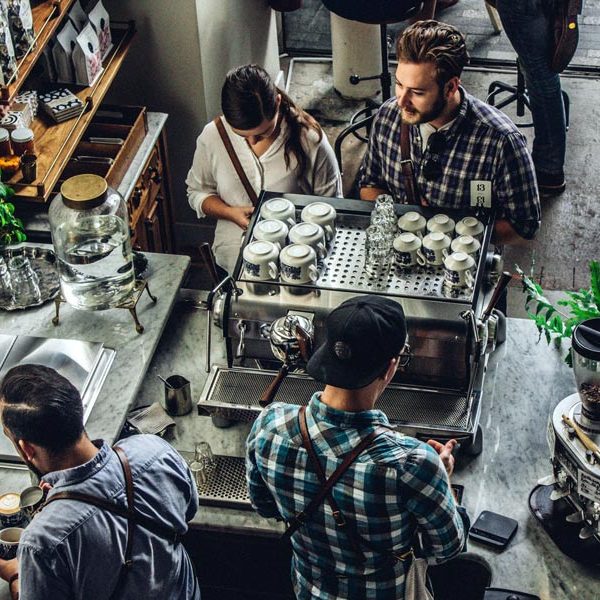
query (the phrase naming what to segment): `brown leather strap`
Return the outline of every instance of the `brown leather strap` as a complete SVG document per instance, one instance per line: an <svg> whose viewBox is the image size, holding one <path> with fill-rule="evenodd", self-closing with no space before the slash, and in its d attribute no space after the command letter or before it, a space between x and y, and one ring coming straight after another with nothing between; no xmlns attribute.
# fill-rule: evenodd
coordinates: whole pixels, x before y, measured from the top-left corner
<svg viewBox="0 0 600 600"><path fill-rule="evenodd" d="M401 158L400 165L404 181L404 185L406 192L406 204L415 205L419 205L420 201L412 157L410 143L410 128L408 124L402 122L401 127L401 137L400 141L401 149Z"/></svg>
<svg viewBox="0 0 600 600"><path fill-rule="evenodd" d="M252 187L248 178L244 171L226 130L220 117L219 116L214 119L214 122L235 170L243 186L253 205L256 206L258 202L258 198L256 193Z"/></svg>
<svg viewBox="0 0 600 600"><path fill-rule="evenodd" d="M135 527L135 521L133 517L134 511L134 493L133 480L130 466L126 455L122 448L115 446L113 448L121 464L123 470L125 481L125 489L129 516L127 518L127 541L124 559L124 566L127 570L132 564L132 550Z"/></svg>
<svg viewBox="0 0 600 600"><path fill-rule="evenodd" d="M344 527L355 552L364 560L364 556L361 549L361 545L367 545L352 526L348 522L331 494L331 490L335 484L348 469L360 454L372 443L375 438L385 432L385 428L378 428L365 437L351 452L346 455L342 463L328 479L318 458L308 431L308 427L306 419L306 406L301 406L298 417L304 447L308 453L310 462L316 472L321 484L319 491L307 507L290 520L284 536L289 538L326 499L331 508L337 527Z"/></svg>

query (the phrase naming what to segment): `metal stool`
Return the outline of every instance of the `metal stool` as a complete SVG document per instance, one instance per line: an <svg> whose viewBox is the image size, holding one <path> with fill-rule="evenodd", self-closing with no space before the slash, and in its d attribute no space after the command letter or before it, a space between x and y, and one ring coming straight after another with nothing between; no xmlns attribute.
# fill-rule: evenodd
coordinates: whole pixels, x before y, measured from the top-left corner
<svg viewBox="0 0 600 600"><path fill-rule="evenodd" d="M321 0L326 8L342 18L369 24L378 24L380 28L380 44L382 64L382 73L374 75L364 75L354 74L350 76L350 82L355 85L363 81L378 79L381 81L382 101L388 100L391 96L391 86L392 80L389 69L387 25L400 22L414 18L425 19L433 18L435 12L436 0ZM342 171L341 147L344 140L351 134L366 142L370 133L370 128L374 115L381 104L368 99L365 107L351 117L349 126L344 129L335 140L334 149L339 166ZM367 131L365 135L356 132L363 128Z"/></svg>

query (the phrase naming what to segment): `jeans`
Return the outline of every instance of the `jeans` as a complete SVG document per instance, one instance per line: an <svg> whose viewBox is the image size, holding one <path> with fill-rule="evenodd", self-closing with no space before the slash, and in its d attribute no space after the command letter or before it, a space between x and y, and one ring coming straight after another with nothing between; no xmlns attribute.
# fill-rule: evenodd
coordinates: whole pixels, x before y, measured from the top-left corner
<svg viewBox="0 0 600 600"><path fill-rule="evenodd" d="M552 175L562 175L566 148L566 127L564 106L559 75L550 69L550 61L551 45L553 41L552 22L544 8L548 3L544 0L497 0L497 7L506 33L518 56L518 59L524 73L530 101L535 133L532 155L537 172Z"/></svg>

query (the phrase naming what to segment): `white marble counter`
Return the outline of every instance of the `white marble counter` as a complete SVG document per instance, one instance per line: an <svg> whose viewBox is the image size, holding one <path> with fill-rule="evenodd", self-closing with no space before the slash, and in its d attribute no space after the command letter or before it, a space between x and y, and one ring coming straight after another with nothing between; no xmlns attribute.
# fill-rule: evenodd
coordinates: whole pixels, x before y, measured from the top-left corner
<svg viewBox="0 0 600 600"><path fill-rule="evenodd" d="M491 359L486 377L481 422L484 432L484 450L478 458L462 457L453 480L465 486L464 502L473 520L485 508L517 519L520 527L505 552L497 552L471 541L469 549L485 556L493 566L493 586L538 594L542 600L590 600L599 598L600 575L577 564L560 552L529 512L528 495L541 477L550 474L550 456L546 441L546 424L553 407L575 389L572 371L561 361L565 352L538 340L537 330L531 321L509 318L507 341ZM181 374L191 380L194 399L198 398L207 376L204 369L205 329L205 314L177 304L138 396L138 403L160 401L164 388L155 375ZM228 429L216 429L209 418L197 416L195 409L190 415L177 418L177 429L172 442L179 450L192 451L195 441L207 440L217 454L243 456L245 439L250 425L238 424ZM266 535L278 534L282 529L280 524L245 511L201 506L192 524L200 528L221 529ZM221 332L215 329L213 336L213 359L225 365Z"/></svg>

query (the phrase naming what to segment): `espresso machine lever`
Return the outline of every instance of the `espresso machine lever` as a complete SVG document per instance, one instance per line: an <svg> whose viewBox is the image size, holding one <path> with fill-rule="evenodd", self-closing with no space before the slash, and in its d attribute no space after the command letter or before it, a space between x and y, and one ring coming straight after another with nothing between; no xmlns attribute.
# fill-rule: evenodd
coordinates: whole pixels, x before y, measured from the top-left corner
<svg viewBox="0 0 600 600"><path fill-rule="evenodd" d="M236 351L236 358L243 358L245 351L245 334L247 330L247 323L243 320L239 320L237 326L238 330L240 334L239 341Z"/></svg>

